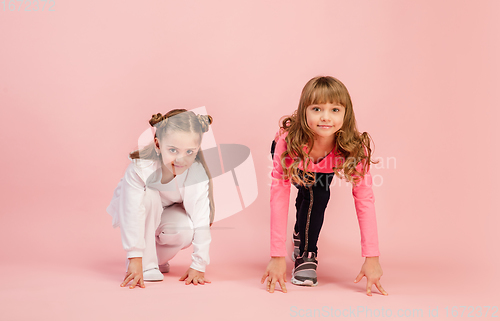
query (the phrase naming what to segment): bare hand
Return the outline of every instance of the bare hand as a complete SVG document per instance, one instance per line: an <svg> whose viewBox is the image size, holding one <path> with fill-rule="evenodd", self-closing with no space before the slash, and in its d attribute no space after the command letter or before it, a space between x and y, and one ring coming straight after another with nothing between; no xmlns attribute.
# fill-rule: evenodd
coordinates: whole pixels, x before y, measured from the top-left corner
<svg viewBox="0 0 500 321"><path fill-rule="evenodd" d="M373 295L371 290L373 283L383 295L389 295L382 287L380 283L380 279L383 274L382 268L381 268L378 257L367 257L362 267L360 272L354 281L356 284L365 276L367 279L367 285L366 289L368 297Z"/></svg>
<svg viewBox="0 0 500 321"><path fill-rule="evenodd" d="M261 284L263 284L267 277L268 280L267 283L267 290L270 294L274 292L277 281L281 285L282 292L286 293L287 291L285 284L286 282L286 262L285 257L272 257L267 267L266 271L261 280Z"/></svg>
<svg viewBox="0 0 500 321"><path fill-rule="evenodd" d="M130 281L131 283L129 287L131 289L136 287L137 284L140 288L145 288L143 277L142 262L142 258L140 257L136 257L134 258L129 258L129 262L127 271L124 280L121 284L120 287L125 287Z"/></svg>
<svg viewBox="0 0 500 321"><path fill-rule="evenodd" d="M195 285L201 284L202 286L206 283L210 283L212 282L207 279L205 279L204 272L201 272L191 268L189 268L179 280L180 281L185 281L185 284L188 285L192 283Z"/></svg>

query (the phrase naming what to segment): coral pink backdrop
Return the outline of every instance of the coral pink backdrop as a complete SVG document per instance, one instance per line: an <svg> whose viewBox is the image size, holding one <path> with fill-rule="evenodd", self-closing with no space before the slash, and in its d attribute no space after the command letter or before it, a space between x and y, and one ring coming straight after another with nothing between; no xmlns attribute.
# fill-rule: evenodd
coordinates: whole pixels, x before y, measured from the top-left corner
<svg viewBox="0 0 500 321"><path fill-rule="evenodd" d="M374 313L404 314L408 318L453 318L452 311L479 314L478 306L498 306L498 228L500 221L495 200L499 197L498 145L500 50L499 1L388 0L368 1L315 0L311 1L53 1L32 3L6 0L0 6L0 116L2 188L0 271L3 281L0 296L2 320L130 320L134 319L283 320L316 312L357 311L359 319ZM211 264L206 272L213 284L189 288L176 281L189 265L189 252L183 251L172 262L172 270L161 283L147 284L146 289L120 289L125 259L118 230L113 230L105 208L128 163L127 153L135 148L151 114L175 108L193 108L204 106L214 119L212 129L218 144L241 144L250 147L257 175L258 197L252 205L214 225ZM367 297L364 293L365 282L352 284L361 266L359 232L349 186L336 180L320 241L319 287L301 288L288 284L288 293L268 294L260 283L269 255L269 147L280 117L295 111L303 84L316 75L332 75L343 81L350 90L360 130L371 133L380 165L373 168L383 276L382 284L390 295Z"/></svg>

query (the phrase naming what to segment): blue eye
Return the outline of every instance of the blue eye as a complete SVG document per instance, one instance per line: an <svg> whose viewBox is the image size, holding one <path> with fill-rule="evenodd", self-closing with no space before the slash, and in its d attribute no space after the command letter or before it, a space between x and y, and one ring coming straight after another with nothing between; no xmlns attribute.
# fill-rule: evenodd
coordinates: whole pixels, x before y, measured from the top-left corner
<svg viewBox="0 0 500 321"><path fill-rule="evenodd" d="M186 152L188 155L192 155L193 153L193 151L192 150L189 150Z"/></svg>
<svg viewBox="0 0 500 321"><path fill-rule="evenodd" d="M170 148L169 151L171 153L175 153L178 151L176 149L172 148Z"/></svg>

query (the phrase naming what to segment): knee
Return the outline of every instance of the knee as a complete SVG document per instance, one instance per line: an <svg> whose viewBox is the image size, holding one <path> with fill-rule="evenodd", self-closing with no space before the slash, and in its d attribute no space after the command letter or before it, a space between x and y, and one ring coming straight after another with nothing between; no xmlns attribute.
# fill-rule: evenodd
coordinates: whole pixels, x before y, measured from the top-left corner
<svg viewBox="0 0 500 321"><path fill-rule="evenodd" d="M157 242L159 245L180 246L185 246L191 244L193 237L193 231L191 227L187 226L182 226L170 224L166 224L160 227L159 232L157 236Z"/></svg>

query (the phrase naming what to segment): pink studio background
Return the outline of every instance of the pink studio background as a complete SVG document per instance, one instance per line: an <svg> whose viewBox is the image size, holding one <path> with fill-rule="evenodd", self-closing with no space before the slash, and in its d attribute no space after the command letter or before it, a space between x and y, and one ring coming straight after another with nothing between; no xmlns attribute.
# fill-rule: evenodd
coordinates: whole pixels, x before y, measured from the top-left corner
<svg viewBox="0 0 500 321"><path fill-rule="evenodd" d="M8 6L0 12L0 115L2 188L0 271L4 282L0 292L0 320L129 320L136 319L285 320L311 309L358 309L405 311L438 309L440 319L446 319L446 306L498 306L498 212L493 203L499 193L498 146L499 94L500 21L498 1L187 1L55 1L54 12L9 11ZM244 144L251 149L258 181L258 199L245 210L214 225L211 261L207 274L213 284L189 288L177 280L189 264L189 252L185 251L172 261L172 270L161 283L147 284L146 290L119 288L125 261L118 230L114 230L105 209L127 165L127 153L133 149L151 114L181 107L190 109L204 105L215 120L212 128L218 144ZM352 284L361 266L359 231L349 186L335 182L320 242L319 287L299 288L288 283L288 293L268 294L259 282L269 259L269 146L281 116L292 113L297 106L300 92L307 80L319 74L332 75L343 81L351 93L360 130L369 132L375 141L375 156L385 161L371 172L381 183L375 191L384 287L391 295L367 297L364 293L365 282Z"/></svg>

